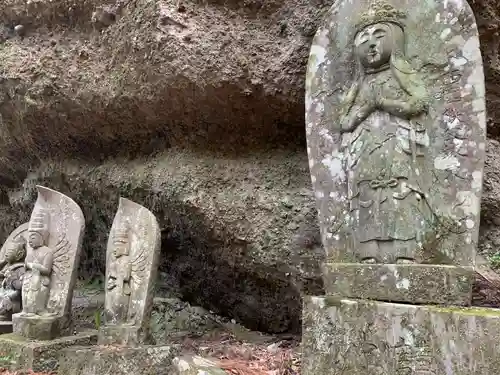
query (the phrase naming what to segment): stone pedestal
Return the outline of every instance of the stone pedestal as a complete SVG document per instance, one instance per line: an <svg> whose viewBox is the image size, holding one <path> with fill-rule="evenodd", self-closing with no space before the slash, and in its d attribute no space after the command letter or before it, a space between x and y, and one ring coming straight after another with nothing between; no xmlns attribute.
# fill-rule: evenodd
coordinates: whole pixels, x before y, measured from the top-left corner
<svg viewBox="0 0 500 375"><path fill-rule="evenodd" d="M369 299L390 302L398 302L420 304L437 304L469 306L471 302L474 277L474 271L472 267L460 267L445 265L406 264L373 264L341 263L328 263L323 265L324 285L327 295L342 298Z"/></svg>
<svg viewBox="0 0 500 375"><path fill-rule="evenodd" d="M18 314L13 314L13 332L18 335L31 339L42 340L51 340L62 336L66 330L67 331L69 319L63 316L38 316L40 315L29 316Z"/></svg>
<svg viewBox="0 0 500 375"><path fill-rule="evenodd" d="M173 374L173 360L180 351L179 346L145 346L132 348L128 347L112 346L95 346L93 347L75 347L62 350L60 354L60 363L58 373L60 375L86 375L90 374L107 375L169 375Z"/></svg>
<svg viewBox="0 0 500 375"><path fill-rule="evenodd" d="M451 307L420 306L368 301L340 299L333 297L307 297L304 301L303 332L303 375L323 375L332 374L361 375L397 375L415 374L436 375L483 375L500 373L500 309Z"/></svg>
<svg viewBox="0 0 500 375"><path fill-rule="evenodd" d="M58 368L59 356L60 351L64 348L76 345L94 345L97 341L97 331L82 332L73 336L62 337L52 340L47 340L41 341L28 339L13 333L0 335L0 355L2 359L1 367L7 367L13 369L31 369L36 372L49 372L54 371Z"/></svg>

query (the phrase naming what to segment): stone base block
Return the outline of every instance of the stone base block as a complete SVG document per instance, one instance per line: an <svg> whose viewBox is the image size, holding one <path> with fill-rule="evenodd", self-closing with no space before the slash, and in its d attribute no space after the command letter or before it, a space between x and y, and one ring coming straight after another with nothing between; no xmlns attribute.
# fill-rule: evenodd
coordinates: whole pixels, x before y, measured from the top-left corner
<svg viewBox="0 0 500 375"><path fill-rule="evenodd" d="M472 297L472 288L475 275L473 267L460 267L443 265L401 264L373 264L326 263L323 267L325 290L327 295L343 298L368 299L391 302L401 302L419 304L434 304L470 306Z"/></svg>
<svg viewBox="0 0 500 375"><path fill-rule="evenodd" d="M152 343L152 338L142 327L126 325L104 325L99 329L98 342L99 345L119 345L133 347L147 343Z"/></svg>
<svg viewBox="0 0 500 375"><path fill-rule="evenodd" d="M425 374L430 375L475 375L500 374L500 313L500 309L426 306L419 306L356 300L341 300L330 297L307 297L304 301L303 328L302 375L342 374L359 375Z"/></svg>
<svg viewBox="0 0 500 375"><path fill-rule="evenodd" d="M61 349L75 345L94 345L97 341L97 331L82 332L73 336L63 337L52 340L36 341L31 340L12 333L0 335L0 367L7 367L14 370L23 370L32 369L36 372L49 372L54 371L58 368L59 354Z"/></svg>
<svg viewBox="0 0 500 375"><path fill-rule="evenodd" d="M12 318L13 328L13 332L24 337L39 340L51 340L62 336L66 333L68 326L68 318L64 316L52 316L50 315L46 316L34 315L30 316L21 314L14 314Z"/></svg>
<svg viewBox="0 0 500 375"><path fill-rule="evenodd" d="M58 375L131 375L169 375L173 374L173 360L180 351L180 346L145 346L133 348L120 346L93 346L95 347L79 348L75 347L62 350L60 356L60 363Z"/></svg>

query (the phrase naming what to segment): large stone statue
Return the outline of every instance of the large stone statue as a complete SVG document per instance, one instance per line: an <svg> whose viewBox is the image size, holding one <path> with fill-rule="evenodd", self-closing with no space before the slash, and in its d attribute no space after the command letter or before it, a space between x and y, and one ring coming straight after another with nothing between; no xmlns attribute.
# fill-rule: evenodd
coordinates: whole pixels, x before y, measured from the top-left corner
<svg viewBox="0 0 500 375"><path fill-rule="evenodd" d="M105 322L99 338L99 343L120 343L132 346L138 343L145 343L149 338L149 322L151 313L153 294L153 288L156 278L160 249L160 230L155 216L144 207L124 198L120 198L118 210L115 217L108 242L106 272Z"/></svg>
<svg viewBox="0 0 500 375"><path fill-rule="evenodd" d="M82 212L78 205L68 197L60 193L38 185L38 198L35 204L28 227L27 241L28 243L25 264L26 271L23 277L22 288L22 312L13 316L14 332L27 337L42 339L50 339L60 334L60 330L64 329L68 324L73 290L76 279L76 275L84 226L84 220Z"/></svg>
<svg viewBox="0 0 500 375"><path fill-rule="evenodd" d="M474 264L479 222L479 208L482 186L485 140L484 85L478 77L482 75L477 38L471 30L463 29L459 34L453 31L457 21L446 12L424 26L422 18L410 17L404 1L360 0L355 3L367 10L351 15L351 5L338 4L334 18L343 20L334 33L326 27L319 30L312 46L306 83L306 126L311 174L317 200L322 236L329 263L392 264L451 264L470 266Z"/></svg>
<svg viewBox="0 0 500 375"><path fill-rule="evenodd" d="M467 0L340 0L335 2L316 35L312 44L306 80L306 128L311 175L316 197L323 243L328 256L323 267L326 296L306 297L304 302L302 374L306 375L327 374L432 374L477 375L498 372L500 364L495 354L500 348L492 337L500 333L497 309L470 308L478 234L486 138L485 89L477 26Z"/></svg>

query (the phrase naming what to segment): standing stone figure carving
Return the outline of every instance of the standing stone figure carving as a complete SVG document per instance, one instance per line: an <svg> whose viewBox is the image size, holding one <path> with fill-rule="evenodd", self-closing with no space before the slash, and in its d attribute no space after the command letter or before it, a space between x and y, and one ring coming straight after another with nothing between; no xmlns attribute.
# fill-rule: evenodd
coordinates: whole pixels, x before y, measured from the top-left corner
<svg viewBox="0 0 500 375"><path fill-rule="evenodd" d="M425 182L430 180L427 166L429 139L429 125L426 121L429 97L425 81L405 58L405 36L403 22L406 15L390 5L375 2L370 12L363 14L357 24L354 46L358 72L355 82L341 105L344 112L341 121L341 133L351 132L347 145L348 192L351 224L357 228L353 235L360 262L369 263L402 263L415 262L432 218L426 198L427 192Z"/></svg>
<svg viewBox="0 0 500 375"><path fill-rule="evenodd" d="M3 257L0 261L0 267L2 267L0 274L1 283L0 294L0 320L5 321L11 321L13 313L17 313L21 311L22 285L22 279L25 272L26 240L23 235L24 230L19 233L19 227L14 233L15 235L8 238L4 246L5 250L2 255ZM27 226L23 224L20 228L23 229Z"/></svg>
<svg viewBox="0 0 500 375"><path fill-rule="evenodd" d="M65 195L51 189L37 185L38 197L31 215L27 230L27 251L25 261L25 272L22 283L22 312L13 315L13 332L26 337L45 340L58 336L68 325L70 313L72 296L81 249L81 244L84 227L84 218L80 207L71 199Z"/></svg>
<svg viewBox="0 0 500 375"><path fill-rule="evenodd" d="M37 212L34 213L29 223L28 236L28 247L25 262L26 271L23 278L22 297L23 307L22 314L27 316L34 315L41 315L47 312L47 305L50 289L51 276L54 259L53 250L46 246L49 234L48 225L48 216L44 209L40 208Z"/></svg>
<svg viewBox="0 0 500 375"><path fill-rule="evenodd" d="M316 197L323 243L330 263L451 263L467 265L473 264L478 231L485 139L484 88L480 78L482 73L477 39L472 30L459 26L475 21L469 18L456 22L461 5L450 2L419 2L419 6L426 9L409 17L414 2L407 0L341 0L332 7L328 20L318 31L312 44L306 81L306 128L310 170Z"/></svg>
<svg viewBox="0 0 500 375"><path fill-rule="evenodd" d="M105 323L100 333L100 343L119 343L132 345L149 340L149 321L152 309L153 294L159 260L160 244L160 231L158 223L154 215L144 207L125 198L120 198L118 210L114 219L108 242L106 269Z"/></svg>
<svg viewBox="0 0 500 375"><path fill-rule="evenodd" d="M126 221L121 222L112 235L112 246L110 266L107 279L107 292L112 293L116 296L114 314L113 319L122 323L130 323L134 320L133 309L130 309L131 298L133 283L140 283L144 276L141 272L137 273L132 270L144 271L143 263L147 259L143 256L138 258L138 262L134 263L130 253L131 249L130 246L129 229ZM131 278L134 273L134 279Z"/></svg>

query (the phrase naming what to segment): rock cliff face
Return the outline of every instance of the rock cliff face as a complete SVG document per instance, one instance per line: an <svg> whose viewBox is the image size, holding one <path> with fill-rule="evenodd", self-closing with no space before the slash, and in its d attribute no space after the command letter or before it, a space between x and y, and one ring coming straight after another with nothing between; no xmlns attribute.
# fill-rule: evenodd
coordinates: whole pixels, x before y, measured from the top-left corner
<svg viewBox="0 0 500 375"><path fill-rule="evenodd" d="M320 293L322 288L318 266L323 257L316 220L305 149L304 108L305 67L312 37L323 15L334 0L172 0L168 1L132 0L2 0L0 6L0 181L3 188L0 198L0 238L5 238L16 225L26 220L36 197L34 185L40 183L71 196L84 208L87 224L81 275L88 278L103 272L107 236L120 194L146 206L157 215L163 229L163 259L161 284L167 291L220 313L227 314L251 328L277 332L300 329L300 293ZM500 8L495 2L472 1L481 30L488 85L489 132L492 139L500 137L497 112L500 95L498 88L498 40ZM493 252L500 241L498 208L500 197L500 143L490 141L483 211L482 249Z"/></svg>

